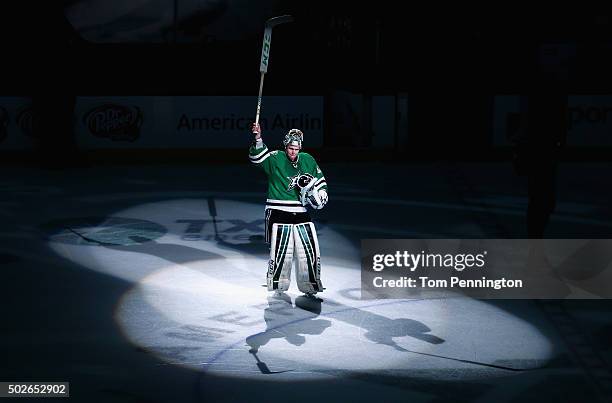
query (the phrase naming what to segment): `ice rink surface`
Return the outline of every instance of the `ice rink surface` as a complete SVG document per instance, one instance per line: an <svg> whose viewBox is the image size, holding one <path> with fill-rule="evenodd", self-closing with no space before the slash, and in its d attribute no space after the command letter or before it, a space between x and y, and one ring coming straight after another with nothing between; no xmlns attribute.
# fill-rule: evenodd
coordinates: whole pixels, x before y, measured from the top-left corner
<svg viewBox="0 0 612 403"><path fill-rule="evenodd" d="M3 289L0 380L71 381L71 401L99 402L304 401L514 402L519 401L592 402L609 401L612 391L611 359L612 305L608 300L478 300L469 298L370 300L360 299L360 240L368 238L525 238L526 183L504 163L384 164L322 164L330 189L330 203L312 216L319 234L322 260L323 302L303 298L294 283L286 294L275 297L264 288L268 251L262 237L266 183L263 174L249 165L183 166L100 166L64 171L5 168L0 184L0 263ZM559 168L557 209L546 232L550 238L609 238L612 230L612 196L601 180L612 173L610 165L567 163ZM575 298L584 290L572 289Z"/></svg>

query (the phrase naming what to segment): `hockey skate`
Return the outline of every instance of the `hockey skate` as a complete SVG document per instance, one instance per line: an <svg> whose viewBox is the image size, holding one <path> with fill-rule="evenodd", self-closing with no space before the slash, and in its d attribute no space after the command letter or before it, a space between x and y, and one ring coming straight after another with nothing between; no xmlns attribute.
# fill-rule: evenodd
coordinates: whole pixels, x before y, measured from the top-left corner
<svg viewBox="0 0 612 403"><path fill-rule="evenodd" d="M323 300L323 299L317 296L316 293L312 292L307 292L303 294L303 296L314 301L322 302Z"/></svg>
<svg viewBox="0 0 612 403"><path fill-rule="evenodd" d="M322 299L316 296L315 293L305 293L295 299L295 306L301 309L312 313L318 315L321 313Z"/></svg>

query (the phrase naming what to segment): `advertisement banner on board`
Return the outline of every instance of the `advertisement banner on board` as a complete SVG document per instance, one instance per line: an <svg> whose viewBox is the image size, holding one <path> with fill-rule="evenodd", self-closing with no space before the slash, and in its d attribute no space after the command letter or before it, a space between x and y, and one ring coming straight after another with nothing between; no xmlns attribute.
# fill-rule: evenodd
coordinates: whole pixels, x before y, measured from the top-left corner
<svg viewBox="0 0 612 403"><path fill-rule="evenodd" d="M585 147L612 146L612 95L569 95L568 99L567 122L567 147ZM500 95L495 97L493 132L493 146L511 146L510 139L521 129L520 101L518 95Z"/></svg>
<svg viewBox="0 0 612 403"><path fill-rule="evenodd" d="M77 136L79 145L86 149L126 149L167 148L189 149L198 148L247 148L252 139L249 126L254 121L256 98L249 96L182 96L178 97L79 97L77 104L78 125ZM271 96L265 97L260 122L265 142L272 148L280 144L285 133L292 128L298 128L304 132L306 149L321 147L323 143L323 96Z"/></svg>
<svg viewBox="0 0 612 403"><path fill-rule="evenodd" d="M33 127L33 115L32 102L31 98L23 97L0 97L0 150L19 150L28 149L34 147L35 140L33 137L32 125Z"/></svg>

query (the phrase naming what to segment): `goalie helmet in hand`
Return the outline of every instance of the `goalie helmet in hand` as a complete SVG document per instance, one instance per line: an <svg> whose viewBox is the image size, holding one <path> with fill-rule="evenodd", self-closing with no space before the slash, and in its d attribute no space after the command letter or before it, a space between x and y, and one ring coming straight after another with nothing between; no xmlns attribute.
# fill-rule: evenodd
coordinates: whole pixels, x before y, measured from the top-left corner
<svg viewBox="0 0 612 403"><path fill-rule="evenodd" d="M300 200L303 206L306 206L308 204L314 209L322 209L328 201L328 196L326 190L322 189L319 190L314 187L316 180L312 175L308 174L304 174L297 178L297 185L300 189Z"/></svg>
<svg viewBox="0 0 612 403"><path fill-rule="evenodd" d="M283 144L285 148L289 146L289 145L299 147L301 150L302 146L303 138L303 132L298 129L291 129L285 136L283 142Z"/></svg>
<svg viewBox="0 0 612 403"><path fill-rule="evenodd" d="M308 203L312 208L317 209L321 209L327 204L328 198L327 191L323 189L318 190L314 188L308 192L306 197Z"/></svg>

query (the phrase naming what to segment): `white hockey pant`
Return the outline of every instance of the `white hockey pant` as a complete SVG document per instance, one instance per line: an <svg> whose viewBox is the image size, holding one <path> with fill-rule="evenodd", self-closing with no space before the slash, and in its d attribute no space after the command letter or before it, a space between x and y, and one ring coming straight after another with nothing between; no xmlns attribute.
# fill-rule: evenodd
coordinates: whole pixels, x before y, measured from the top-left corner
<svg viewBox="0 0 612 403"><path fill-rule="evenodd" d="M296 282L300 291L306 293L314 293L324 291L320 278L320 263L319 246L315 228L312 222L297 224L273 224L270 245L270 258L267 276L267 287L269 291L277 290L284 291L289 289L294 257L297 261L296 272Z"/></svg>

